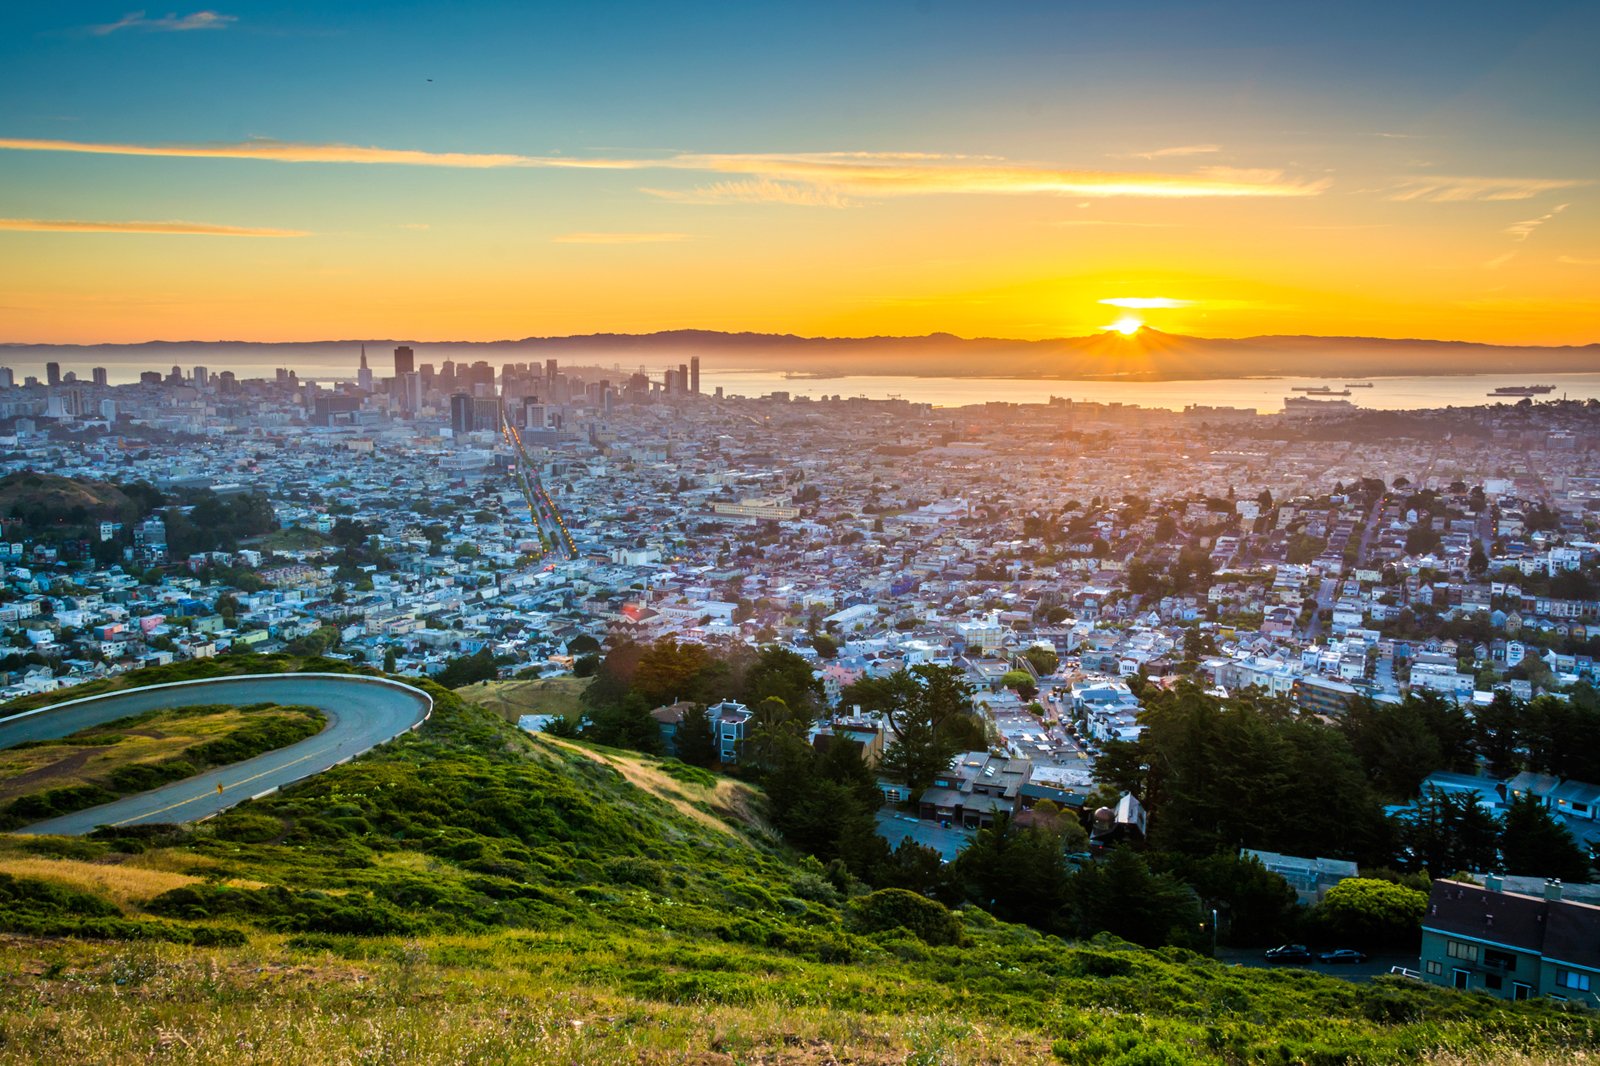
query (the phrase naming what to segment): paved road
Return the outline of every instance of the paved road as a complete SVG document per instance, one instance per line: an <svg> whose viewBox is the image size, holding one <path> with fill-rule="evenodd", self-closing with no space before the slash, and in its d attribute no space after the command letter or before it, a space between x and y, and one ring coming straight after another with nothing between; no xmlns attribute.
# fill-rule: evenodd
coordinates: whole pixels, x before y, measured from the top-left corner
<svg viewBox="0 0 1600 1066"><path fill-rule="evenodd" d="M1388 974L1392 966L1402 966L1415 970L1419 965L1417 953L1381 953L1372 955L1366 963L1352 964L1326 964L1319 962L1304 964L1282 964L1265 961L1262 950L1221 947L1216 954L1217 961L1232 965L1241 965L1254 968L1307 970L1327 976L1337 977L1356 982L1367 982L1375 977Z"/></svg>
<svg viewBox="0 0 1600 1066"><path fill-rule="evenodd" d="M318 707L327 717L327 724L319 734L292 745L204 774L90 809L36 823L18 831L30 834L82 835L97 827L193 821L325 770L416 727L431 713L432 699L415 688L395 682L337 674L277 674L223 678L146 687L72 701L0 720L0 749L31 740L60 738L82 729L153 710L205 704L251 705L265 702Z"/></svg>

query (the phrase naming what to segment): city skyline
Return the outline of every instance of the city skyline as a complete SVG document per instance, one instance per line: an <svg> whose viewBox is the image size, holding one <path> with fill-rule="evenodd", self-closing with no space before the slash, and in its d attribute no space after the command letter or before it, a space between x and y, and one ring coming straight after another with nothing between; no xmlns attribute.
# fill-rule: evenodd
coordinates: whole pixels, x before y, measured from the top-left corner
<svg viewBox="0 0 1600 1066"><path fill-rule="evenodd" d="M285 341L356 335L458 340L695 328L839 336L951 334L1032 339L1147 327L1201 337L1299 334L1456 339L1505 344L1588 344L1599 337L1600 215L1595 209L1597 72L1583 54L1600 18L1588 5L1350 7L1148 4L1118 13L1022 4L1002 10L933 3L868 9L706 6L680 13L625 3L580 10L454 4L448 11L251 4L140 16L106 5L7 12L0 166L8 192L0 216L0 339L21 343L113 343L165 338Z"/></svg>

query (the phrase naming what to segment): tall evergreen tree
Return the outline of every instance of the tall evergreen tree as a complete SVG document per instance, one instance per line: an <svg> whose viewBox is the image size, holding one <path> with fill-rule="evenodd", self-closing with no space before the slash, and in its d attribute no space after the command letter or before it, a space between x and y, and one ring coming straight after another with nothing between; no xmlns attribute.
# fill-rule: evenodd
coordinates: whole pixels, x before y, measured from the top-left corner
<svg viewBox="0 0 1600 1066"><path fill-rule="evenodd" d="M1506 872L1515 875L1554 878L1573 883L1586 883L1592 879L1593 868L1590 860L1565 827L1559 824L1534 796L1526 794L1512 804L1505 817L1500 839L1502 864Z"/></svg>

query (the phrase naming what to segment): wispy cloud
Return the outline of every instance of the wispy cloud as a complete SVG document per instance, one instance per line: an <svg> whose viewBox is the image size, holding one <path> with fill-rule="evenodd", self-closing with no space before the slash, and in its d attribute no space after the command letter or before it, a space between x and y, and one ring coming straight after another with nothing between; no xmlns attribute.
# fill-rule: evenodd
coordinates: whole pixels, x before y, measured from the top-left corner
<svg viewBox="0 0 1600 1066"><path fill-rule="evenodd" d="M1171 198L1302 197L1321 195L1332 182L1292 178L1280 170L1207 167L1188 174L1119 172L1071 169L1008 161L994 157L895 152L843 152L780 154L678 154L656 158L585 158L488 153L441 152L336 144L305 144L267 140L211 145L141 145L0 137L0 149L162 157L215 158L300 163L383 164L477 169L511 167L571 169L690 171L734 176L734 180L680 193L652 190L688 202L807 202L835 207L838 198L949 194L1000 195L1066 195L1089 198L1122 197Z"/></svg>
<svg viewBox="0 0 1600 1066"><path fill-rule="evenodd" d="M1563 179L1464 177L1427 176L1404 179L1392 191L1387 199L1399 201L1452 202L1525 200L1544 193L1591 185L1589 180Z"/></svg>
<svg viewBox="0 0 1600 1066"><path fill-rule="evenodd" d="M399 228L410 230L423 231L430 229L430 223L414 222L404 223L399 224Z"/></svg>
<svg viewBox="0 0 1600 1066"><path fill-rule="evenodd" d="M64 152L127 156L235 159L299 163L341 163L384 164L462 168L487 168L537 165L528 157L505 154L439 153L333 144L298 144L266 140L214 145L153 145L102 143L0 137L0 149L8 150Z"/></svg>
<svg viewBox="0 0 1600 1066"><path fill-rule="evenodd" d="M1514 251L1510 251L1481 263L1482 268L1486 270L1496 270L1515 259L1518 253Z"/></svg>
<svg viewBox="0 0 1600 1066"><path fill-rule="evenodd" d="M1570 205L1561 203L1548 212L1535 218L1518 222L1506 228L1505 232L1519 242L1524 241L1538 228L1555 217Z"/></svg>
<svg viewBox="0 0 1600 1066"><path fill-rule="evenodd" d="M1118 297L1098 300L1100 304L1132 309L1148 309L1177 308L1190 306L1193 301L1161 297Z"/></svg>
<svg viewBox="0 0 1600 1066"><path fill-rule="evenodd" d="M1222 151L1221 146L1213 144L1195 144L1169 147L1143 152L1112 154L1110 158L1153 160L1216 153Z"/></svg>
<svg viewBox="0 0 1600 1066"><path fill-rule="evenodd" d="M1585 266L1600 266L1600 257L1584 257L1565 255L1557 256L1557 261L1563 264Z"/></svg>
<svg viewBox="0 0 1600 1066"><path fill-rule="evenodd" d="M0 218L0 231L25 232L107 233L282 238L306 237L311 235L308 231L253 227L241 227L182 221L112 221L28 219Z"/></svg>
<svg viewBox="0 0 1600 1066"><path fill-rule="evenodd" d="M674 190L646 187L641 192L675 203L698 205L755 204L779 204L795 206L841 208L851 206L851 201L834 190L812 185L800 185L763 178L719 182L686 190Z"/></svg>
<svg viewBox="0 0 1600 1066"><path fill-rule="evenodd" d="M556 236L551 238L552 243L598 245L628 245L654 243L670 243L691 240L690 234L667 232L576 232Z"/></svg>
<svg viewBox="0 0 1600 1066"><path fill-rule="evenodd" d="M149 18L144 11L132 12L115 22L91 26L87 31L94 35L103 36L125 30L148 32L179 32L222 29L239 20L237 16L222 14L207 9L182 16L173 13L161 17Z"/></svg>

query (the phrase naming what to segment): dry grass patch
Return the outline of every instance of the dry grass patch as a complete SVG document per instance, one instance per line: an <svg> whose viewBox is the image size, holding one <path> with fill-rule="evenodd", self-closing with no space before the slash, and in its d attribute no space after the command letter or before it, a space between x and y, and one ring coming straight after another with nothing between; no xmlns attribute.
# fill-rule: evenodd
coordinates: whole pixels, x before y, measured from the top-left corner
<svg viewBox="0 0 1600 1066"><path fill-rule="evenodd" d="M754 813L755 799L753 790L741 783L729 780L719 781L715 790L675 779L664 770L648 761L596 750L545 734L536 734L535 740L584 757L616 770L632 785L670 804L680 813L702 825L737 839L739 834L722 818L704 809L701 804L709 805L756 828L765 829Z"/></svg>
<svg viewBox="0 0 1600 1066"><path fill-rule="evenodd" d="M136 867L121 863L101 863L35 857L0 859L0 872L14 876L53 881L92 891L105 896L126 911L166 891L198 882L201 878L175 872Z"/></svg>

